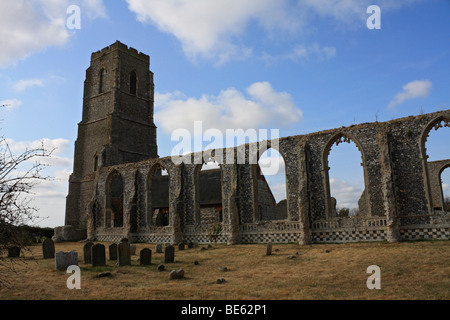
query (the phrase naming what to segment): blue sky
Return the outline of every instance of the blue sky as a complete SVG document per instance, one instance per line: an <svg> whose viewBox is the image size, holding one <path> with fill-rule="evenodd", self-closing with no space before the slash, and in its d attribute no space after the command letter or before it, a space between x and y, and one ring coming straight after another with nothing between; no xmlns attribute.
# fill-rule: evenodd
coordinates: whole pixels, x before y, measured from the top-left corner
<svg viewBox="0 0 450 320"><path fill-rule="evenodd" d="M280 136L297 135L359 123L390 120L396 118L448 109L450 104L450 25L449 20L450 0L398 0L394 1L358 0L244 0L145 0L62 0L58 1L2 0L0 4L0 103L9 105L1 111L1 131L17 152L26 145L32 146L44 138L47 146L57 148L47 172L57 179L36 188L36 202L43 216L50 216L40 225L55 226L64 224L64 209L69 175L72 170L73 147L82 110L83 84L91 53L119 41L150 55L156 88L155 122L158 127L159 156L168 156L176 142L170 142L171 132L178 127L191 128L193 120L202 120L205 128L280 129ZM336 192L344 190L347 198L354 201L361 195L360 179L344 168L344 174L332 177ZM370 15L366 11L371 4L381 7L381 29L368 30L366 22ZM73 4L79 6L81 14L81 29L67 29L67 8ZM344 151L347 157L353 152L356 165L360 163L357 152ZM448 143L448 131L439 141ZM283 189L283 182L277 180L277 189ZM440 154L442 160L450 155ZM337 166L343 163L338 156Z"/></svg>

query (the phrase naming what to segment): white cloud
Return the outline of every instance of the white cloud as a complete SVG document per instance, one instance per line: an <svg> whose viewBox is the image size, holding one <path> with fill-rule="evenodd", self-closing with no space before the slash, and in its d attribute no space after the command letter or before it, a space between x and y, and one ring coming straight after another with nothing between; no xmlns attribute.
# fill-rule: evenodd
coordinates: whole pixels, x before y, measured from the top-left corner
<svg viewBox="0 0 450 320"><path fill-rule="evenodd" d="M358 202L361 197L362 193L364 189L350 182L337 179L331 177L330 184L331 196L337 200L337 207L356 208L358 207Z"/></svg>
<svg viewBox="0 0 450 320"><path fill-rule="evenodd" d="M269 82L256 82L246 89L247 96L234 88L223 89L217 97L204 94L201 98L186 97L178 92L171 94L155 94L156 108L155 118L157 123L165 132L170 133L177 129L183 128L189 130L192 134L194 121L202 121L203 130L214 128L224 133L226 129L258 129L265 126L287 127L302 120L302 111L295 106L290 95L285 92L276 92Z"/></svg>
<svg viewBox="0 0 450 320"><path fill-rule="evenodd" d="M392 101L388 104L388 108L392 108L405 102L405 101L421 97L427 97L430 92L432 87L432 83L428 80L416 80L409 83L403 86L403 91L397 94Z"/></svg>
<svg viewBox="0 0 450 320"><path fill-rule="evenodd" d="M216 60L219 65L233 58L242 58L250 55L252 49L240 44L236 44L250 21L257 21L264 29L269 31L274 29L283 30L293 29L299 22L292 16L287 14L287 1L281 0L248 0L244 1L236 0L198 0L194 1L184 0L127 0L130 10L136 14L138 21L145 23L152 23L160 30L176 37L180 42L186 55L192 59L198 57Z"/></svg>
<svg viewBox="0 0 450 320"><path fill-rule="evenodd" d="M0 106L2 106L8 111L10 111L21 106L23 102L17 99L9 99L7 100L0 100Z"/></svg>
<svg viewBox="0 0 450 320"><path fill-rule="evenodd" d="M17 92L22 92L29 88L36 87L40 87L44 86L44 81L41 79L29 79L27 80L20 80L15 83L13 87L13 89Z"/></svg>
<svg viewBox="0 0 450 320"><path fill-rule="evenodd" d="M252 55L253 49L244 43L245 39L245 33L250 22L257 22L269 39L279 38L279 33L285 33L305 35L311 33L310 25L316 16L329 19L338 23L366 29L365 21L368 17L366 10L372 4L373 0L301 0L297 1L283 0L194 0L126 0L130 11L135 13L138 21L155 25L158 29L174 36L181 44L185 53L190 59L203 58L215 60L219 65L231 59L243 59ZM382 0L379 3L384 13L421 0ZM315 52L326 57L334 55L333 48L324 47L325 51Z"/></svg>
<svg viewBox="0 0 450 320"><path fill-rule="evenodd" d="M52 46L60 46L66 43L70 36L70 34L66 28L67 8L72 4L80 5L82 14L92 18L106 17L106 11L102 0L77 0L73 1L65 0L2 0L0 3L0 49L0 67L7 67L14 64L30 55Z"/></svg>

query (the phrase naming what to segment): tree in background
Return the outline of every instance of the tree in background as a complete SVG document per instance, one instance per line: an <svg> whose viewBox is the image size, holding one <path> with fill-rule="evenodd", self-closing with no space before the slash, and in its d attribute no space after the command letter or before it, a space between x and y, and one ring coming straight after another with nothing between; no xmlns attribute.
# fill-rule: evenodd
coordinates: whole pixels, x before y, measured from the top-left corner
<svg viewBox="0 0 450 320"><path fill-rule="evenodd" d="M41 181L50 179L50 177L41 175L43 169L47 166L39 161L40 159L50 157L53 151L46 150L43 145L38 148L28 148L24 151L18 154L14 154L11 149L6 138L0 136L0 285L7 283L5 275L5 271L14 271L14 262L20 261L16 259L7 259L8 248L17 247L23 250L30 240L24 237L23 230L19 227L35 223L40 217L37 209L32 204L32 188Z"/></svg>

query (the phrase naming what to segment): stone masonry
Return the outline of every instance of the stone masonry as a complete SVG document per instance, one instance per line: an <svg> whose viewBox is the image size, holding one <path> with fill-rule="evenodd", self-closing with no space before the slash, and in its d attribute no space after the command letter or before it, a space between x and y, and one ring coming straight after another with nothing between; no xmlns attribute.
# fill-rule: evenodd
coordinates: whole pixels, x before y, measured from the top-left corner
<svg viewBox="0 0 450 320"><path fill-rule="evenodd" d="M209 233L213 224L221 223L223 230L217 241L231 244L244 243L297 243L301 244L333 242L422 240L423 239L450 239L450 213L444 211L439 174L450 165L450 159L428 163L425 145L430 130L450 126L450 110L382 122L367 123L302 135L287 137L261 144L248 144L233 149L235 158L238 148L245 148L247 155L244 164L229 156L220 166L221 206L214 205L207 210L200 206L199 164L175 164L170 157L161 158L157 155L156 128L153 123L153 75L149 70L149 57L117 42L111 46L93 54L85 85L83 115L75 148L74 172L70 179L66 213L66 224L85 230L89 240L118 242L124 237L136 242L167 243L209 242ZM361 153L365 184L365 189L359 202L360 212L357 216L337 217L330 193L328 155L333 144L354 142ZM258 166L250 162L249 151L254 146L258 151L258 157L274 145L285 160L287 200L277 205L260 185L261 177ZM152 178L163 169L167 171L168 202L166 208L152 209ZM207 150L210 160L214 160L223 150ZM168 223L161 224L155 215L166 212ZM129 76L132 71L138 72L137 83L133 84L134 76ZM185 156L196 159L202 153ZM137 85L137 93L129 89Z"/></svg>

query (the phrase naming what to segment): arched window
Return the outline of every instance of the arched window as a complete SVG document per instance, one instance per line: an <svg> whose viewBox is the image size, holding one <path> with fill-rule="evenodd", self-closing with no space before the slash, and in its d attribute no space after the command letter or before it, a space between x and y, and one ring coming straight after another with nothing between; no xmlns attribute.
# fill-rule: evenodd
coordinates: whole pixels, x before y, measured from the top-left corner
<svg viewBox="0 0 450 320"><path fill-rule="evenodd" d="M135 95L137 94L137 75L135 70L133 70L130 74L130 94Z"/></svg>
<svg viewBox="0 0 450 320"><path fill-rule="evenodd" d="M223 218L221 212L222 214L222 172L220 167L216 162L212 161L202 165L198 165L196 171L196 193L195 191L196 199L196 214L195 221L203 225L221 223Z"/></svg>
<svg viewBox="0 0 450 320"><path fill-rule="evenodd" d="M331 139L325 151L325 158L324 162L326 179L327 211L328 217L344 217L360 215L361 216L370 216L370 210L365 180L364 165L363 154L358 146L350 137L340 134Z"/></svg>
<svg viewBox="0 0 450 320"><path fill-rule="evenodd" d="M102 68L100 71L99 78L99 94L103 93L105 91L105 87L106 75L107 74L106 69Z"/></svg>
<svg viewBox="0 0 450 320"><path fill-rule="evenodd" d="M116 170L108 177L107 188L107 203L106 212L107 222L107 226L111 226L115 228L123 227L123 213L124 204L123 206L124 198L123 194L124 190L124 186L122 176Z"/></svg>
<svg viewBox="0 0 450 320"><path fill-rule="evenodd" d="M429 193L429 200L431 204L431 209L435 211L448 211L449 201L446 201L450 195L449 189L450 177L450 150L448 147L448 141L450 141L450 121L442 118L438 118L430 124L424 133L424 138L423 149L427 175L426 188Z"/></svg>
<svg viewBox="0 0 450 320"><path fill-rule="evenodd" d="M287 201L285 163L282 155L275 148L270 148L261 155L258 161L257 172L257 189L259 209L259 220L282 220L287 219Z"/></svg>
<svg viewBox="0 0 450 320"><path fill-rule="evenodd" d="M159 164L157 164L151 170L147 179L147 186L148 193L147 197L148 201L148 212L147 221L148 225L159 226L168 226L170 222L169 215L169 176L166 169Z"/></svg>

